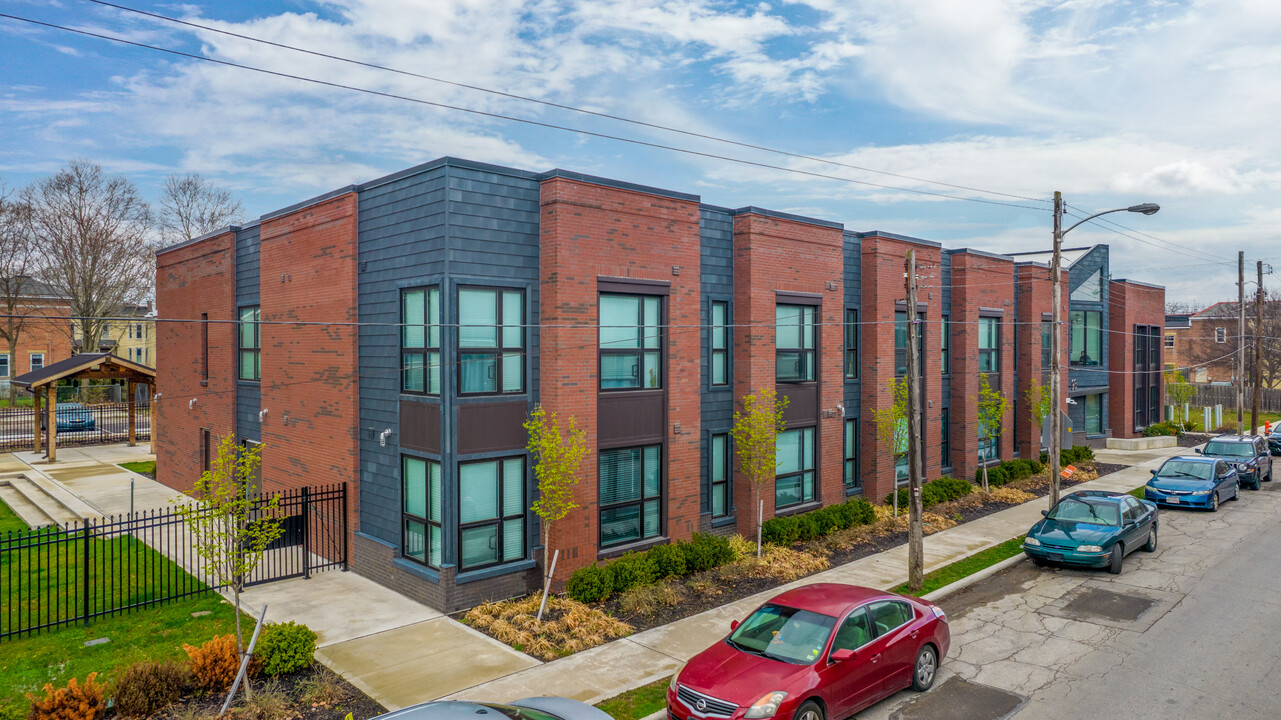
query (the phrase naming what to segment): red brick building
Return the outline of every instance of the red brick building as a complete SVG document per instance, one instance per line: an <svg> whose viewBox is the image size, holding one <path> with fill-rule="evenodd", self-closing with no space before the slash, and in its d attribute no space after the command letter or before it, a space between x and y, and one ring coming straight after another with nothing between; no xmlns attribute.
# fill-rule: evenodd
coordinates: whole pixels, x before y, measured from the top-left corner
<svg viewBox="0 0 1281 720"><path fill-rule="evenodd" d="M749 207L732 209L703 204L698 196L561 171L534 173L446 158L286 208L248 226L232 228L163 250L159 255L158 478L174 488L189 489L220 436L265 445L261 485L267 490L340 482L350 485L350 559L353 570L449 611L537 587L543 536L529 507L537 495L522 423L536 404L578 423L592 450L574 494L580 508L552 527L551 546L561 551L558 581L584 565L702 532L752 532L757 518L752 486L737 471L729 433L740 398L766 388L787 397L786 428L777 441L778 473L761 498L765 517L804 512L860 494L880 503L905 471L878 441L872 412L890 403L889 383L906 372L905 256L913 250L918 268L926 475L972 477L980 463L1039 453L1039 430L1022 397L1028 383L1047 378L1050 287L1045 263L880 232L853 232L839 223ZM1130 371L1129 339L1099 319L1147 327L1156 287L1106 282L1106 245L1074 254L1067 275L1082 297L1064 295L1064 315L1080 312L1082 350L1098 358L1074 370L1082 407L1110 406L1109 377ZM1012 402L998 437L981 442L974 403L982 374ZM1131 430L1101 413L1079 436L1090 443Z"/></svg>

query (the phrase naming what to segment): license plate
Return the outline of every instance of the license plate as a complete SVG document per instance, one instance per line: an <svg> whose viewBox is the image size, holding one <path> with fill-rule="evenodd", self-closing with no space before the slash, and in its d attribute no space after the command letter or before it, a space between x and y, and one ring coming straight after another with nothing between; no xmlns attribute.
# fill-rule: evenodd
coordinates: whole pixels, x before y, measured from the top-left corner
<svg viewBox="0 0 1281 720"><path fill-rule="evenodd" d="M1174 504L1178 504L1181 502L1179 498L1175 497L1171 497L1167 499L1169 503Z"/></svg>
<svg viewBox="0 0 1281 720"><path fill-rule="evenodd" d="M1052 561L1059 562L1063 562L1063 554L1051 553L1048 558Z"/></svg>

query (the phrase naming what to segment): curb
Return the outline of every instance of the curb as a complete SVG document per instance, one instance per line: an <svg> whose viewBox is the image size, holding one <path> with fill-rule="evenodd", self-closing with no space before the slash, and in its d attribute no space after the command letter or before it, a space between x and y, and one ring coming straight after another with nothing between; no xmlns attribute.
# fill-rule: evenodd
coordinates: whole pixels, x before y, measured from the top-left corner
<svg viewBox="0 0 1281 720"><path fill-rule="evenodd" d="M1026 560L1027 556L1021 552L1019 554L1006 559L956 581L923 596L922 599L932 602L936 602L954 593L986 579L1006 569Z"/></svg>
<svg viewBox="0 0 1281 720"><path fill-rule="evenodd" d="M641 720L664 720L666 717L666 708L655 712L640 719Z"/></svg>

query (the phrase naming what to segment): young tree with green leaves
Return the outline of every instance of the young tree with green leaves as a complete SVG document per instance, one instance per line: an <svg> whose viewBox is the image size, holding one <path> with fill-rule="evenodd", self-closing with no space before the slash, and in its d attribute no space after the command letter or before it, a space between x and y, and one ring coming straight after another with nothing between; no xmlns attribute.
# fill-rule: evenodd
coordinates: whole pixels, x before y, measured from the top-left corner
<svg viewBox="0 0 1281 720"><path fill-rule="evenodd" d="M872 412L878 439L895 461L895 488L893 494L894 515L898 516L898 491L897 464L899 459L907 455L909 448L907 419L908 415L907 378L891 378L888 383L892 403L889 407L876 410Z"/></svg>
<svg viewBox="0 0 1281 720"><path fill-rule="evenodd" d="M539 404L524 424L528 436L527 449L535 461L534 470L540 495L530 508L541 520L544 542L544 571L550 583L550 537L552 525L580 506L574 501L573 492L580 479L580 468L589 451L584 430L577 427L575 417L569 416L567 428L562 428L556 413L549 413ZM547 599L545 591L538 618L539 623Z"/></svg>
<svg viewBox="0 0 1281 720"><path fill-rule="evenodd" d="M1003 418L1007 408L1007 400L1001 392L990 387L987 373L980 373L980 385L977 406L978 434L981 440L990 441L1000 437L1002 430ZM989 491L987 468L986 462L982 464L983 472L983 492Z"/></svg>
<svg viewBox="0 0 1281 720"><path fill-rule="evenodd" d="M1177 368L1171 368L1165 372L1166 393L1174 407L1174 414L1182 430L1186 430L1189 419L1183 411L1185 406L1195 395L1196 389Z"/></svg>
<svg viewBox="0 0 1281 720"><path fill-rule="evenodd" d="M220 439L209 469L196 482L193 493L196 502L177 505L176 512L183 520L190 534L192 550L202 562L201 570L211 584L230 587L236 609L236 639L239 652L244 654L240 597L246 580L258 566L266 547L284 533L279 516L279 495L262 503L253 490L261 462L260 454L263 446L238 447L233 433Z"/></svg>
<svg viewBox="0 0 1281 720"><path fill-rule="evenodd" d="M1025 391L1025 400L1029 409L1036 421L1036 432L1039 439L1045 419L1049 416L1052 406L1052 393L1048 382L1042 383L1033 378ZM1019 422L1017 417L1014 422Z"/></svg>
<svg viewBox="0 0 1281 720"><path fill-rule="evenodd" d="M740 469L751 484L756 518L758 558L761 554L762 501L761 493L765 485L773 481L778 467L777 450L777 435L785 430L784 413L788 400L784 397L780 398L774 389L769 388L744 396L741 401L741 410L735 410L733 425L730 434L734 441Z"/></svg>

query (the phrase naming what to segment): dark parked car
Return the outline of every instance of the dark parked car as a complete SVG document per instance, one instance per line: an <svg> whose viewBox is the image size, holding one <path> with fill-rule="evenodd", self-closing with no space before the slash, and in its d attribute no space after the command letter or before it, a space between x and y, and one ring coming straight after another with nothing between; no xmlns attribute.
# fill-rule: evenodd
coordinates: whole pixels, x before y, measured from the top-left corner
<svg viewBox="0 0 1281 720"><path fill-rule="evenodd" d="M1273 456L1281 455L1281 422L1274 424L1267 438L1270 451Z"/></svg>
<svg viewBox="0 0 1281 720"><path fill-rule="evenodd" d="M573 699L558 697L533 697L506 704L460 701L436 701L418 704L378 716L380 720L613 720L610 715L592 706Z"/></svg>
<svg viewBox="0 0 1281 720"><path fill-rule="evenodd" d="M668 720L752 720L770 718L785 720L840 720L908 686L922 692L933 684L941 657L945 657L951 641L945 613L931 602L863 587L823 582L786 591L758 608L741 624L735 621L728 636L692 658L674 674L667 693Z"/></svg>
<svg viewBox="0 0 1281 720"><path fill-rule="evenodd" d="M1129 495L1104 491L1080 491L1063 497L1050 511L1042 511L1043 519L1032 526L1024 540L1023 550L1039 567L1052 563L1098 568L1107 567L1112 574L1121 573L1124 556L1140 548L1147 552L1156 551L1159 520L1156 504L1149 501L1141 501Z"/></svg>
<svg viewBox="0 0 1281 720"><path fill-rule="evenodd" d="M1240 483L1256 490L1261 489L1262 483L1272 479L1272 457L1267 441L1260 436L1246 435L1223 435L1212 438L1198 453L1208 457L1222 458L1234 462L1240 475Z"/></svg>
<svg viewBox="0 0 1281 720"><path fill-rule="evenodd" d="M55 407L56 428L58 432L85 431L94 429L95 423L92 413L82 404L71 402L66 403L57 403Z"/></svg>
<svg viewBox="0 0 1281 720"><path fill-rule="evenodd" d="M1202 456L1182 456L1169 459L1158 469L1152 471L1153 477L1146 485L1144 491L1145 499L1163 505L1183 507L1202 507L1216 512L1222 500L1239 498L1239 474L1236 463L1228 460Z"/></svg>

